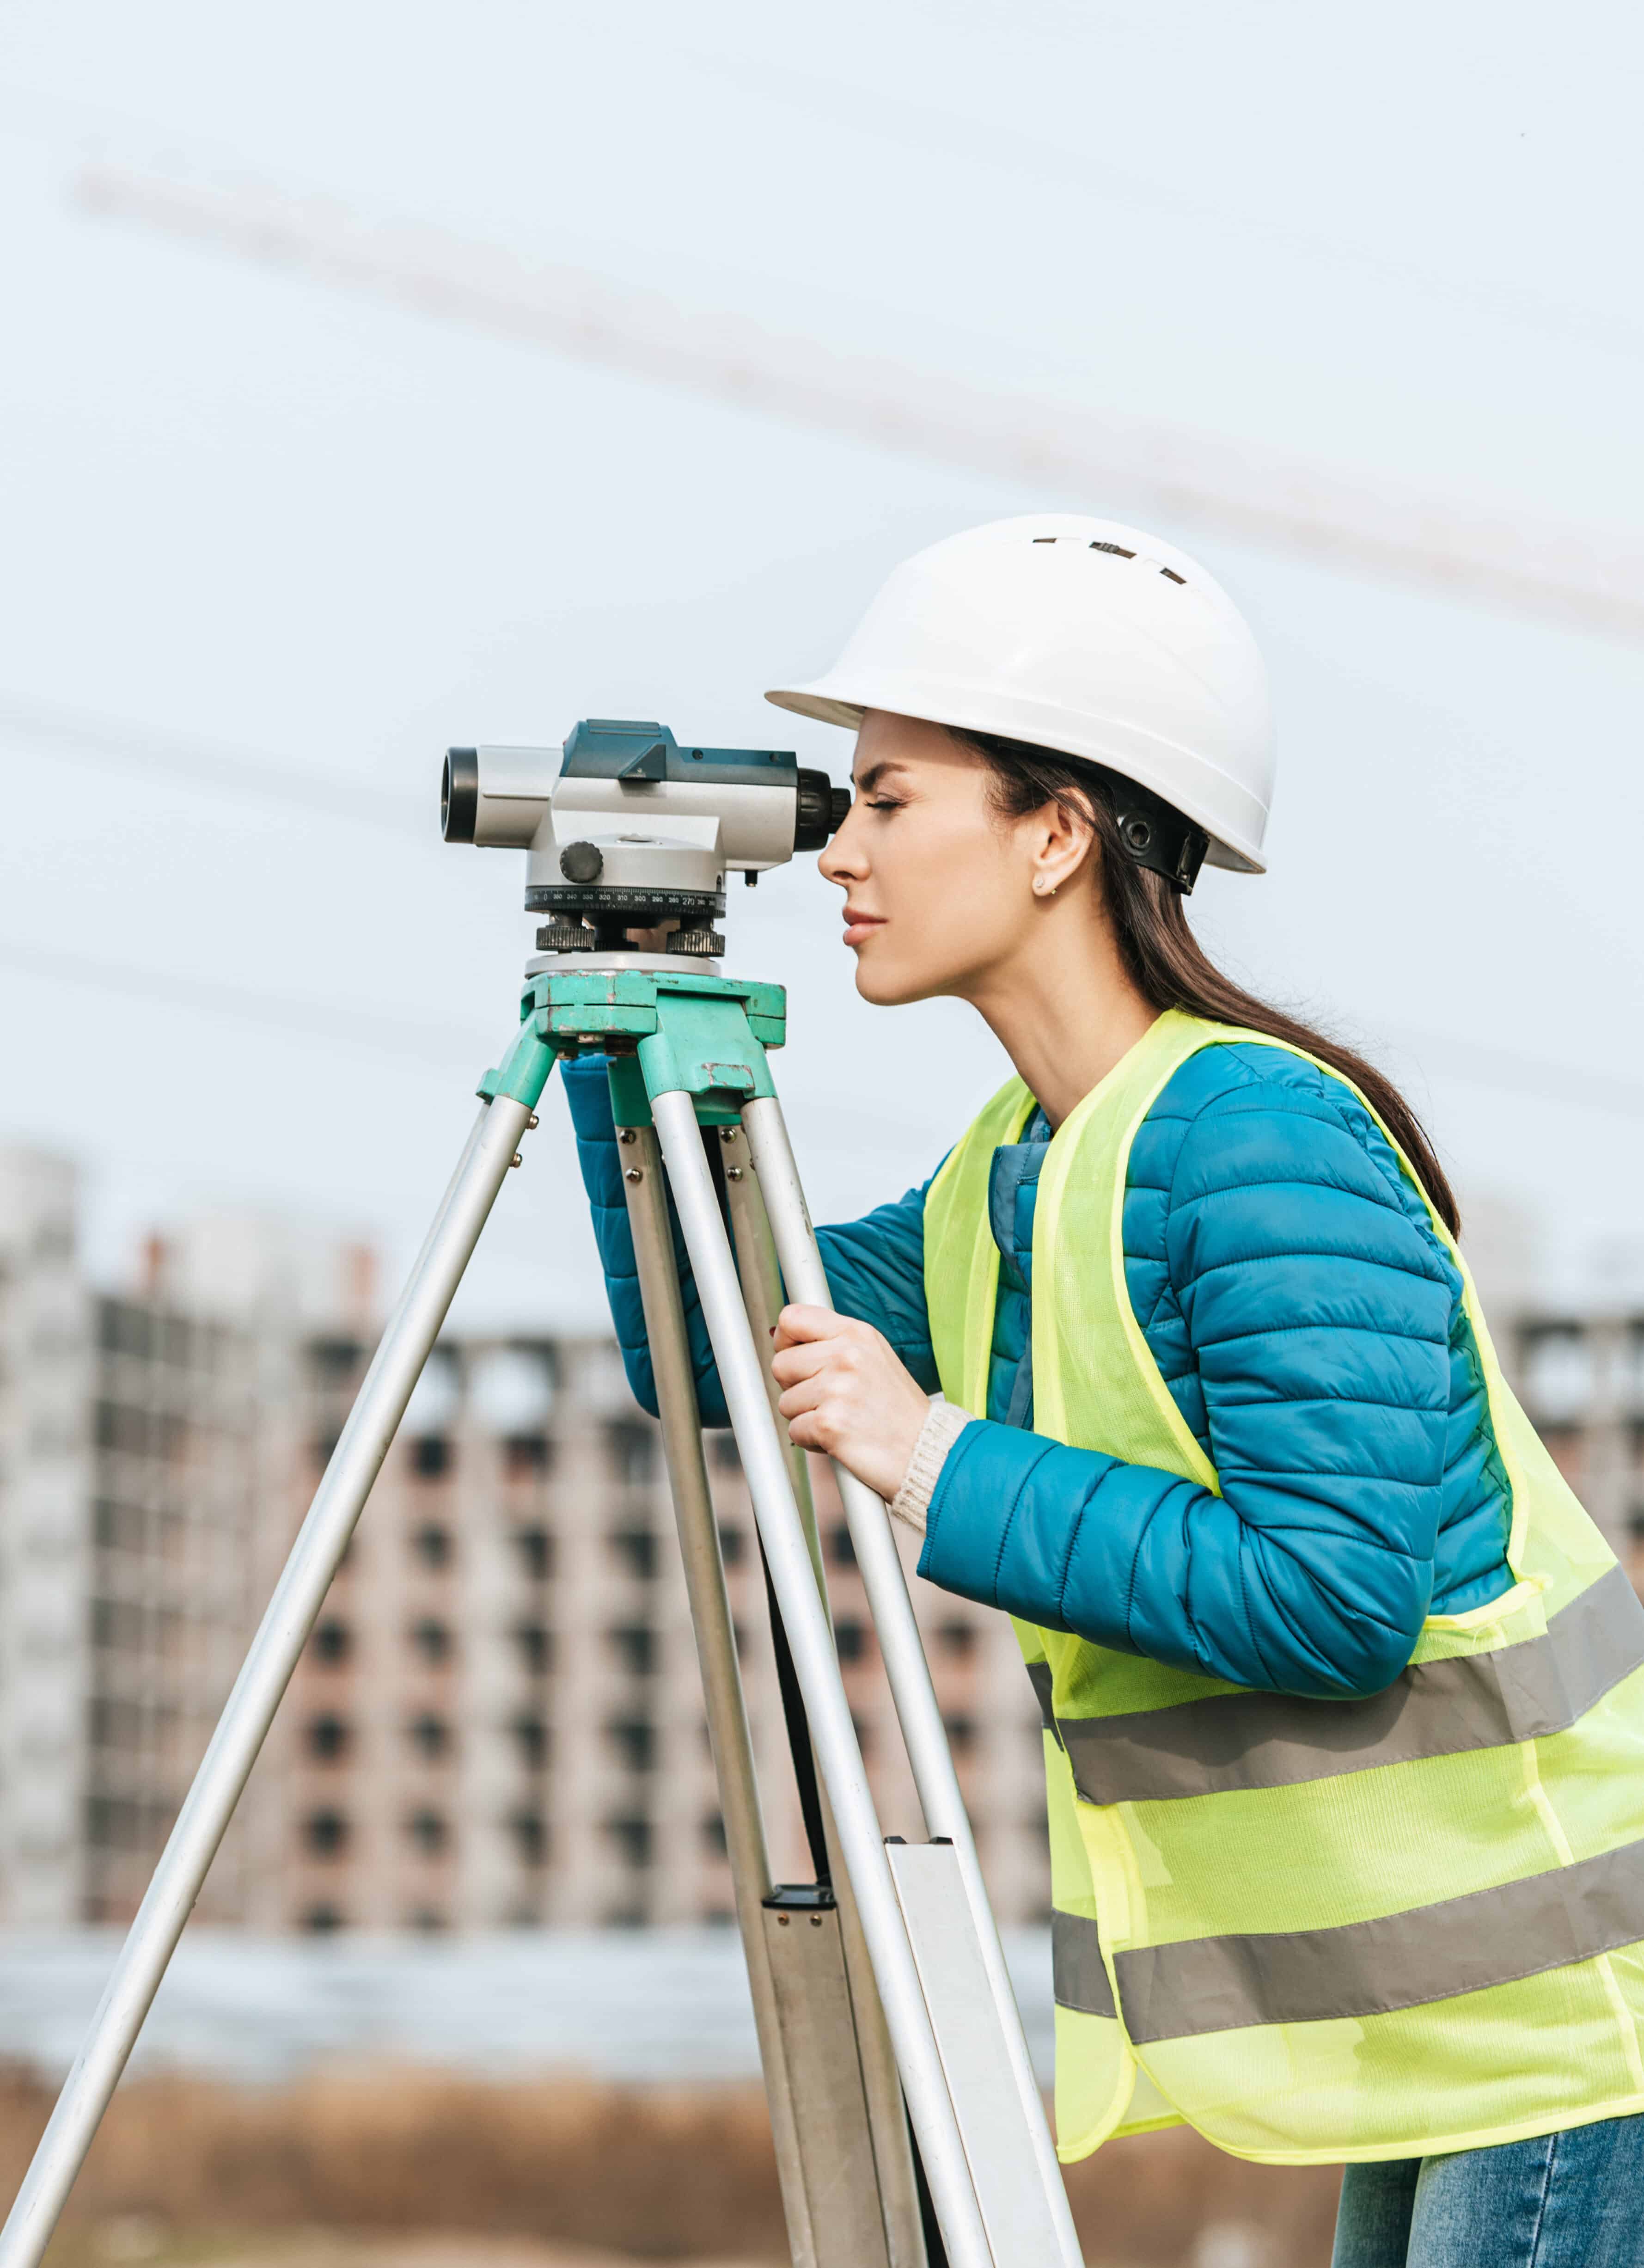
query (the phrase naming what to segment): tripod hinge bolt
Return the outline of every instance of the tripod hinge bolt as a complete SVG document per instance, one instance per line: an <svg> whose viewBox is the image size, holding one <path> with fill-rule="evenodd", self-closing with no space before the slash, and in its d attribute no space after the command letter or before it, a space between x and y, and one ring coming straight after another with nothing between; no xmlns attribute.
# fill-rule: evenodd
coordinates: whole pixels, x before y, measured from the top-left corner
<svg viewBox="0 0 1644 2268"><path fill-rule="evenodd" d="M523 1162L522 1153L516 1152L510 1161L511 1167L519 1167Z"/></svg>
<svg viewBox="0 0 1644 2268"><path fill-rule="evenodd" d="M637 1138L637 1130L633 1127L625 1127L620 1130L619 1140L625 1145L632 1145Z"/></svg>
<svg viewBox="0 0 1644 2268"><path fill-rule="evenodd" d="M643 1179L642 1169L635 1167L631 1167L626 1170L625 1178L629 1183L638 1183Z"/></svg>
<svg viewBox="0 0 1644 2268"><path fill-rule="evenodd" d="M726 1170L728 1179L734 1182L739 1182L744 1176L744 1169L738 1166L730 1166Z"/></svg>
<svg viewBox="0 0 1644 2268"><path fill-rule="evenodd" d="M532 1113L528 1119L526 1130L534 1130L539 1126L539 1115Z"/></svg>

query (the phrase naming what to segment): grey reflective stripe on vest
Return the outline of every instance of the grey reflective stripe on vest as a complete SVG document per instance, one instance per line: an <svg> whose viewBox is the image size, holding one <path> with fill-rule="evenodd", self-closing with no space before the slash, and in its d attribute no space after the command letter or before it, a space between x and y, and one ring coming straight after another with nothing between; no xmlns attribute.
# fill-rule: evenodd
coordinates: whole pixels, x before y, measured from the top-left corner
<svg viewBox="0 0 1644 2268"><path fill-rule="evenodd" d="M1058 1746L1063 1745L1053 1709L1053 1672L1047 1660L1027 1663L1027 1672L1039 1701L1044 1729L1056 1740Z"/></svg>
<svg viewBox="0 0 1644 2268"><path fill-rule="evenodd" d="M1055 1910L1052 1916L1052 1940L1053 1997L1057 2005L1075 2012L1112 2018L1117 2014L1111 1983L1102 1957L1097 1926L1094 1919Z"/></svg>
<svg viewBox="0 0 1644 2268"><path fill-rule="evenodd" d="M1624 1570L1616 1565L1553 1616L1545 1634L1492 1652L1412 1666L1383 1693L1361 1699L1310 1699L1266 1692L1238 1692L1144 1712L1084 1719L1061 1717L1056 1724L1082 1799L1097 1804L1192 1797L1229 1790L1287 1786L1354 1771L1505 1745L1567 1731L1624 1678L1644 1664L1644 1611Z"/></svg>
<svg viewBox="0 0 1644 2268"><path fill-rule="evenodd" d="M1322 1930L1210 1938L1116 1953L1114 1964L1128 2036L1141 2043L1256 2026L1367 2017L1438 2001L1561 1968L1644 1940L1644 1840L1575 1864L1381 1918Z"/></svg>

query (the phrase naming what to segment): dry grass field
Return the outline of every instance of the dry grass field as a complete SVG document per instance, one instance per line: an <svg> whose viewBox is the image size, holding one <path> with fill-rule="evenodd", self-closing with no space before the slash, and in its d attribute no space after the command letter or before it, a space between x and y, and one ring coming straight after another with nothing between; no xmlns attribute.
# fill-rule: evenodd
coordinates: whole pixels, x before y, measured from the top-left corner
<svg viewBox="0 0 1644 2268"><path fill-rule="evenodd" d="M238 2088L193 2079L145 2078L122 2088L105 2124L50 2259L50 2268L615 2268L618 2262L679 2260L720 2268L768 2268L787 2259L768 2129L760 2093L749 2088L631 2088L569 2080L489 2086L464 2077L394 2067L341 2070L277 2089ZM1334 2172L1261 2169L1230 2160L1180 2130L1112 2145L1070 2173L1069 2187L1090 2268L1326 2268L1337 2182ZM0 2077L0 2181L14 2189L50 2103L36 2081Z"/></svg>

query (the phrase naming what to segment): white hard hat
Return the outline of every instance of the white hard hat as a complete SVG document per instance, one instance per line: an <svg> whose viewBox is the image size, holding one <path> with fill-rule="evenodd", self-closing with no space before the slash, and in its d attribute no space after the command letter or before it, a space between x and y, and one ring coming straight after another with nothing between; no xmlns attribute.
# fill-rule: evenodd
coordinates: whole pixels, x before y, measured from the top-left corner
<svg viewBox="0 0 1644 2268"><path fill-rule="evenodd" d="M994 521L943 540L900 564L884 584L832 669L811 684L768 691L769 701L798 713L855 729L870 708L1031 742L1102 765L1150 791L1206 831L1211 864L1259 873L1275 765L1266 673L1253 635L1227 594L1193 559L1167 542L1113 521L1078 514L1045 513Z"/></svg>

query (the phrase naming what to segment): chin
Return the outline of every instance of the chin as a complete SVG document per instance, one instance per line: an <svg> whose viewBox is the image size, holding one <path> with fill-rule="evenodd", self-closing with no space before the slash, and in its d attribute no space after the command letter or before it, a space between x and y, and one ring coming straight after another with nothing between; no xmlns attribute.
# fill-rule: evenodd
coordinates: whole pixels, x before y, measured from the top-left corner
<svg viewBox="0 0 1644 2268"><path fill-rule="evenodd" d="M895 972L865 967L859 958L855 983L859 996L872 1005L886 1006L910 1005L933 997L936 988L906 972Z"/></svg>

